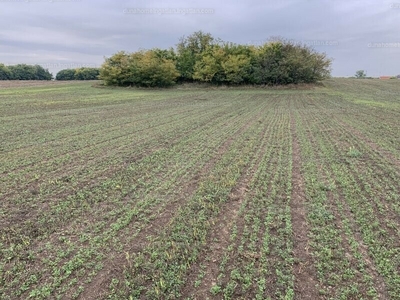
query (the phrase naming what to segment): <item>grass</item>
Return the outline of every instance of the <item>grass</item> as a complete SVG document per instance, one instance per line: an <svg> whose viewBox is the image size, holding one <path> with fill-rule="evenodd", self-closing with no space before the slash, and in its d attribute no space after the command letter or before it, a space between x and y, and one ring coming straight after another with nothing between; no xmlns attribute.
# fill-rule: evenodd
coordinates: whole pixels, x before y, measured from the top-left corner
<svg viewBox="0 0 400 300"><path fill-rule="evenodd" d="M95 88L88 82L3 85L0 94L0 299L144 299L302 299L399 299L400 291L399 193L400 169L400 87L396 81L332 79L319 86L296 89L204 88L182 87L163 90L116 88ZM295 234L300 228L304 234L303 242Z"/></svg>

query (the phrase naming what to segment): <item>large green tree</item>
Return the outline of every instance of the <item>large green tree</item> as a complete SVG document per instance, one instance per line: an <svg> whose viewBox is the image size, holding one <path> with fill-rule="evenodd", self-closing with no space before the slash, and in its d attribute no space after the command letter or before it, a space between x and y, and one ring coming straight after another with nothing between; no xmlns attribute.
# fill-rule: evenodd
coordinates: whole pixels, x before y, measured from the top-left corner
<svg viewBox="0 0 400 300"><path fill-rule="evenodd" d="M202 54L211 46L216 44L220 41L214 38L210 33L205 33L201 31L197 31L190 35L189 36L180 38L179 42L177 45L177 59L176 61L177 69L180 73L180 81L192 81L195 70L195 65L198 60L201 59Z"/></svg>

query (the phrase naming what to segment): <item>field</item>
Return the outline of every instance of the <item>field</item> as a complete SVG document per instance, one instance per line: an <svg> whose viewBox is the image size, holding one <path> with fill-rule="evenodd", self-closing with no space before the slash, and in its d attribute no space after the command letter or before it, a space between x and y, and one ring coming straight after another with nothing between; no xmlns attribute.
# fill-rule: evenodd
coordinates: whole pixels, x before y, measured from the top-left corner
<svg viewBox="0 0 400 300"><path fill-rule="evenodd" d="M122 88L97 88L86 82L35 84L0 84L0 299L329 299L400 299L400 81L332 79L320 86L296 89L205 88L185 87L162 90Z"/></svg>

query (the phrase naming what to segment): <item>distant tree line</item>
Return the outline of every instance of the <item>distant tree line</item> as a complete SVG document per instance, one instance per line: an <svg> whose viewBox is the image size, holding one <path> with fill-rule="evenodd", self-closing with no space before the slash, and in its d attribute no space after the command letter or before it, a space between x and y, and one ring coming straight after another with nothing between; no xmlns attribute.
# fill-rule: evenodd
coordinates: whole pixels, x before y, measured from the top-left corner
<svg viewBox="0 0 400 300"><path fill-rule="evenodd" d="M3 64L0 64L0 80L51 80L53 77L51 73L46 69L39 65L34 65L20 64L7 66Z"/></svg>
<svg viewBox="0 0 400 300"><path fill-rule="evenodd" d="M282 39L276 39L259 46L251 45L240 45L215 39L211 34L198 31L187 37L181 38L176 48L144 50L132 53L121 51L106 59L100 69L100 78L108 85L158 87L164 87L183 82L207 82L215 84L226 84L237 85L242 84L265 85L279 85L303 83L314 83L329 77L331 69L331 59L327 58L326 53L319 53L307 45L298 44Z"/></svg>
<svg viewBox="0 0 400 300"><path fill-rule="evenodd" d="M68 69L64 69L59 71L56 75L56 80L97 80L100 73L100 69L96 68L82 67L83 68Z"/></svg>

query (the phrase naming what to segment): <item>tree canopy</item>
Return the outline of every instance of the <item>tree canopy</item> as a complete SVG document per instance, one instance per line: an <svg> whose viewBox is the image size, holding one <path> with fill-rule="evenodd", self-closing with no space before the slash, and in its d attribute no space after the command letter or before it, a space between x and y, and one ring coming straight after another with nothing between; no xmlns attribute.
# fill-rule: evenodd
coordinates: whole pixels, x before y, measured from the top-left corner
<svg viewBox="0 0 400 300"><path fill-rule="evenodd" d="M177 45L176 49L163 50L159 49L144 50L132 53L128 53L121 51L106 59L100 70L100 78L108 85L128 85L153 87L158 86L162 87L169 86L177 82L207 82L215 84L232 84L279 85L283 84L314 83L322 80L330 76L332 60L327 57L325 53L319 53L309 46L282 39L275 39L260 46L250 45L240 45L222 41L213 37L210 33L199 31L187 37L182 37Z"/></svg>
<svg viewBox="0 0 400 300"><path fill-rule="evenodd" d="M59 71L56 76L56 80L97 80L100 73L100 69L99 68L95 68L81 67L83 68L69 69L64 69Z"/></svg>
<svg viewBox="0 0 400 300"><path fill-rule="evenodd" d="M120 52L107 59L102 66L100 70L100 78L108 85L131 85L149 87L166 87L175 83L180 73L177 71L174 58L176 54L171 50L164 51L159 49L152 49L154 50L141 51L130 53Z"/></svg>
<svg viewBox="0 0 400 300"><path fill-rule="evenodd" d="M0 80L11 80L12 76L12 74L9 68L3 64L0 64Z"/></svg>
<svg viewBox="0 0 400 300"><path fill-rule="evenodd" d="M21 64L6 66L4 64L0 64L0 80L51 80L53 77L51 73L46 69L39 65L33 65Z"/></svg>

